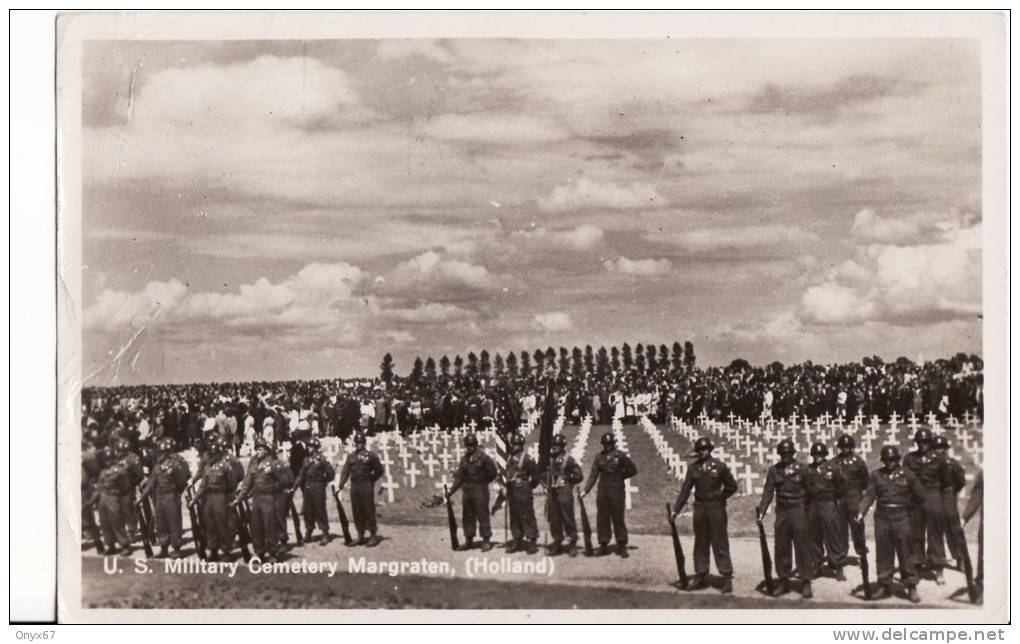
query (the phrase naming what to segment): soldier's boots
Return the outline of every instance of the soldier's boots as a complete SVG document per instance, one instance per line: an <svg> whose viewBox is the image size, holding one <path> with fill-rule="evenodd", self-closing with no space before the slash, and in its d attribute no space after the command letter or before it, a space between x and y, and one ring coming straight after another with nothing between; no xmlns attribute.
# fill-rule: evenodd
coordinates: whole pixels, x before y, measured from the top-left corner
<svg viewBox="0 0 1020 644"><path fill-rule="evenodd" d="M618 544L617 549L618 554L620 557L625 559L629 557L628 549L627 544Z"/></svg>
<svg viewBox="0 0 1020 644"><path fill-rule="evenodd" d="M305 541L310 543L312 540L312 531L310 530L306 530L304 538Z"/></svg>
<svg viewBox="0 0 1020 644"><path fill-rule="evenodd" d="M886 599L892 596L890 585L891 584L883 583L879 585L878 590L873 593L872 598L874 600L879 600Z"/></svg>
<svg viewBox="0 0 1020 644"><path fill-rule="evenodd" d="M846 577L843 571L843 567L835 567L834 569L835 573L835 577L837 581L844 582L846 581Z"/></svg>
<svg viewBox="0 0 1020 644"><path fill-rule="evenodd" d="M609 554L609 549L608 544L600 544L600 545L596 552L596 556L605 556Z"/></svg>
<svg viewBox="0 0 1020 644"><path fill-rule="evenodd" d="M788 587L787 580L783 579L779 579L776 583L772 592L772 596L777 597L784 595L788 592Z"/></svg>
<svg viewBox="0 0 1020 644"><path fill-rule="evenodd" d="M184 557L183 553L179 548L175 548L171 556L172 559L180 559Z"/></svg>
<svg viewBox="0 0 1020 644"><path fill-rule="evenodd" d="M529 555L538 553L538 547L535 541L529 539L527 542L526 551Z"/></svg>
<svg viewBox="0 0 1020 644"><path fill-rule="evenodd" d="M693 591L702 589L707 586L706 580L704 575L700 574L696 574L687 588L688 591Z"/></svg>
<svg viewBox="0 0 1020 644"><path fill-rule="evenodd" d="M467 537L465 541L460 548L461 551L466 551L471 550L474 546L473 541L473 537Z"/></svg>
<svg viewBox="0 0 1020 644"><path fill-rule="evenodd" d="M908 588L908 600L912 603L920 603L921 600L917 590L916 586L912 586Z"/></svg>
<svg viewBox="0 0 1020 644"><path fill-rule="evenodd" d="M101 541L97 539L95 543L95 548L98 554L104 554L106 553L106 549L103 545Z"/></svg>
<svg viewBox="0 0 1020 644"><path fill-rule="evenodd" d="M481 547L481 552L488 552L492 550L493 546L489 538L484 538Z"/></svg>
<svg viewBox="0 0 1020 644"><path fill-rule="evenodd" d="M802 598L809 599L813 597L813 593L812 586L810 581L806 580L802 582Z"/></svg>
<svg viewBox="0 0 1020 644"><path fill-rule="evenodd" d="M168 546L163 545L165 546L161 546L160 550L157 556L157 558L167 558L169 554L169 551Z"/></svg>
<svg viewBox="0 0 1020 644"><path fill-rule="evenodd" d="M732 576L728 575L723 577L723 584L721 590L722 594L733 594L733 581Z"/></svg>
<svg viewBox="0 0 1020 644"><path fill-rule="evenodd" d="M941 586L946 584L942 570L943 569L937 568L935 570L935 580L936 584Z"/></svg>
<svg viewBox="0 0 1020 644"><path fill-rule="evenodd" d="M549 556L557 556L563 552L563 547L561 541L554 541L549 547L548 552Z"/></svg>
<svg viewBox="0 0 1020 644"><path fill-rule="evenodd" d="M216 562L220 561L219 551L215 547L209 551L208 557L208 561Z"/></svg>
<svg viewBox="0 0 1020 644"><path fill-rule="evenodd" d="M514 539L507 544L506 552L509 554L512 554L522 549L521 541L518 539Z"/></svg>
<svg viewBox="0 0 1020 644"><path fill-rule="evenodd" d="M367 542L367 547L373 547L377 546L380 541L380 539L375 533L371 533L371 534Z"/></svg>
<svg viewBox="0 0 1020 644"><path fill-rule="evenodd" d="M362 546L366 544L366 540L364 534L365 533L359 533L357 541L355 543L356 546ZM467 543L470 544L470 538Z"/></svg>

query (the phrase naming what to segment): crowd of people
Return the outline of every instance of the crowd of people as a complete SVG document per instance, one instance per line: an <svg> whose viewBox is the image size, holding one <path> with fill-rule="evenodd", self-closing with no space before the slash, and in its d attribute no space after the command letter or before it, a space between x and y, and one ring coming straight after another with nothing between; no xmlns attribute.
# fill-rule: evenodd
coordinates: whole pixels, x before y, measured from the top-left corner
<svg viewBox="0 0 1020 644"><path fill-rule="evenodd" d="M554 378L559 413L576 422L588 414L598 424L620 417L625 423L644 413L659 422L676 416L694 425L699 419L821 417L901 417L982 415L983 400L982 360L962 353L950 358L921 363L902 358L888 364L875 357L848 364L816 365L809 362L787 366L776 362L761 368L736 359L728 367L700 369L691 362L662 361L653 369L635 367L603 370L582 359L576 364L525 372L502 369L436 375L417 368L404 378L384 368L381 377L304 381L146 385L83 388L82 419L84 433L93 445L102 446L121 436L133 445L168 437L179 447L200 444L207 432L215 432L235 448L258 437L274 443L287 440L294 431L347 438L357 432L399 431L406 434L432 425L447 429L468 425L483 427L494 417L496 401L505 390L517 407L513 412L521 419L541 410L545 381Z"/></svg>

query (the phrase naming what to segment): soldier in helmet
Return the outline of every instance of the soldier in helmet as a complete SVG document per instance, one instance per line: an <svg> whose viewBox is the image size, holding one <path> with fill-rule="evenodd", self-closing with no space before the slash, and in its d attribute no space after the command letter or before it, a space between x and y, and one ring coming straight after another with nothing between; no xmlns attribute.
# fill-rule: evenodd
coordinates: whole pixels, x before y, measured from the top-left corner
<svg viewBox="0 0 1020 644"><path fill-rule="evenodd" d="M81 476L82 526L83 530L92 540L99 555L105 553L100 530L96 520L96 510L94 506L95 489L96 483L103 468L102 451L95 446L88 436L82 435Z"/></svg>
<svg viewBox="0 0 1020 644"><path fill-rule="evenodd" d="M167 557L172 544L174 558L180 558L183 541L181 495L186 488L191 473L188 465L182 456L173 451L173 438L165 437L158 441L156 461L152 472L141 490L142 496L152 495L154 499L154 515L156 527L156 539L161 547L159 557Z"/></svg>
<svg viewBox="0 0 1020 644"><path fill-rule="evenodd" d="M137 537L138 533L139 518L135 504L136 496L136 488L144 478L144 468L139 456L130 450L130 441L124 437L113 440L114 457L123 462L127 472L130 485L129 491L121 497L122 513L125 518L131 536Z"/></svg>
<svg viewBox="0 0 1020 644"><path fill-rule="evenodd" d="M944 434L935 437L933 441L933 447L946 461L946 478L943 484L942 496L943 500L943 515L945 520L946 542L953 559L960 563L962 555L960 551L960 545L965 538L960 517L958 495L966 486L965 471L959 460L949 456L950 443Z"/></svg>
<svg viewBox="0 0 1020 644"><path fill-rule="evenodd" d="M257 439L255 445L256 453L249 466L234 503L251 498L251 537L256 556L265 561L280 561L283 556L280 540L280 525L277 502L282 490L289 489L293 482L293 476L287 464L278 459L272 446L263 440Z"/></svg>
<svg viewBox="0 0 1020 644"><path fill-rule="evenodd" d="M106 546L106 554L122 554L126 556L131 554L131 541L126 528L123 498L134 491L128 464L118 457L112 447L103 448L102 459L103 466L96 484L96 490L90 502L98 507L100 526ZM118 547L124 547L122 552Z"/></svg>
<svg viewBox="0 0 1020 644"><path fill-rule="evenodd" d="M454 481L447 498L463 487L462 502L462 520L465 543L460 547L464 550L472 549L476 528L483 540L481 547L482 551L489 551L492 547L490 540L492 535L489 514L489 484L497 478L498 472L491 458L479 449L477 436L471 432L463 438L465 452L454 475Z"/></svg>
<svg viewBox="0 0 1020 644"><path fill-rule="evenodd" d="M843 434L836 440L839 453L833 460L840 467L846 488L846 496L837 505L839 524L835 537L834 549L838 557L845 561L849 553L848 531L852 538L855 551L859 556L866 556L866 543L864 539L864 531L856 526L852 528L851 523L856 515L860 504L861 496L868 485L869 473L865 461L854 452L855 442L851 436Z"/></svg>
<svg viewBox="0 0 1020 644"><path fill-rule="evenodd" d="M520 433L512 433L509 438L509 456L507 460L507 480L511 497L509 505L510 528L513 541L507 545L507 552L512 553L526 548L528 554L534 554L537 550L538 531L533 499L533 488L538 485L537 464L525 450L525 439ZM523 544L526 539L527 545Z"/></svg>
<svg viewBox="0 0 1020 644"><path fill-rule="evenodd" d="M911 507L913 503L922 503L927 493L914 473L900 464L900 455L897 446L884 446L881 451L882 467L870 473L868 486L862 498L856 520L861 522L872 504L876 504L874 525L877 554L877 575L880 588L875 598L880 599L890 597L896 559L899 559L901 580L908 592L909 601L917 604L920 600L916 589L918 578L912 550Z"/></svg>
<svg viewBox="0 0 1020 644"><path fill-rule="evenodd" d="M302 464L295 482L288 492L291 496L299 487L302 491L302 513L304 517L306 530L305 540L311 542L313 529L317 523L322 533L321 544L326 546L330 540L326 498L326 487L336 476L335 468L321 452L321 442L316 438L312 438L307 443L308 453Z"/></svg>
<svg viewBox="0 0 1020 644"><path fill-rule="evenodd" d="M218 561L222 550L222 555L227 556L233 547L234 532L231 517L235 515L228 507L229 503L243 477L243 472L238 472L226 455L229 451L224 441L218 437L209 441L200 468L199 478L200 484L197 494L205 535L208 556L211 561Z"/></svg>
<svg viewBox="0 0 1020 644"><path fill-rule="evenodd" d="M358 533L357 545L368 545L372 547L378 544L375 500L374 499L374 485L385 471L378 456L368 451L365 435L359 432L354 437L355 450L347 459L342 470L338 487L342 490L349 478L351 482L351 501L355 526ZM366 530L370 534L367 542L365 538Z"/></svg>
<svg viewBox="0 0 1020 644"><path fill-rule="evenodd" d="M807 507L808 511L809 529L815 562L820 565L827 553L829 567L834 571L837 581L846 581L842 568L846 565L846 555L841 550L838 532L841 526L838 507L844 501L846 494L846 487L841 468L834 460L828 459L828 447L822 442L814 442L810 451L812 462L809 467L813 478Z"/></svg>
<svg viewBox="0 0 1020 644"><path fill-rule="evenodd" d="M671 517L674 521L685 506L693 490L694 497L693 527L695 532L694 555L695 576L687 590L696 590L705 587L710 566L709 549L714 553L717 569L724 579L722 589L723 594L732 593L733 566L730 558L727 525L728 519L726 507L727 499L737 492L738 486L729 468L722 462L711 456L714 446L708 437L697 438L694 446L696 461L689 466Z"/></svg>
<svg viewBox="0 0 1020 644"><path fill-rule="evenodd" d="M907 454L902 461L903 467L913 472L926 492L923 502L914 507L911 515L915 564L919 572L922 567L927 568L933 573L937 584L942 586L945 582L942 571L947 564L944 542L944 509L942 492L949 477L948 466L945 456L937 452L933 447L933 437L930 430L923 428L915 432L914 441L918 449Z"/></svg>
<svg viewBox="0 0 1020 644"><path fill-rule="evenodd" d="M795 552L798 571L802 582L802 597L809 598L813 597L811 585L816 573L816 566L811 546L805 504L812 485L812 473L808 466L796 460L796 450L792 440L783 439L776 448L781 460L769 469L760 502L757 508L758 520L762 521L774 497L776 498L776 509L774 549L778 580L773 592L774 596L779 596L788 592L788 582L793 573L793 553Z"/></svg>
<svg viewBox="0 0 1020 644"><path fill-rule="evenodd" d="M596 501L597 511L597 532L600 546L598 552L600 556L608 554L610 541L615 533L619 556L625 558L629 557L627 550L628 534L625 522L625 488L624 481L636 475L638 469L628 455L617 449L615 437L612 432L607 432L600 438L603 450L595 459L583 494L585 497L598 482L598 489Z"/></svg>
<svg viewBox="0 0 1020 644"><path fill-rule="evenodd" d="M566 454L566 437L561 434L557 434L552 437L548 470L543 473L543 480L548 488L548 519L553 540L548 553L554 556L562 552L562 543L565 535L569 540L569 555L574 556L578 536L574 512L573 488L584 480L583 473L580 466L572 456Z"/></svg>

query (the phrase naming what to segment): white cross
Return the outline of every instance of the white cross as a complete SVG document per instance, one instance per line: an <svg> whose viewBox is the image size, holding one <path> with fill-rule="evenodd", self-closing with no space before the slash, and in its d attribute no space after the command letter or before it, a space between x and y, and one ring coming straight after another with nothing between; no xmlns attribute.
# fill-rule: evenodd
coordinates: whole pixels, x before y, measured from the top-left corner
<svg viewBox="0 0 1020 644"><path fill-rule="evenodd" d="M403 449L397 454L402 462L403 469L406 470L408 469L408 461L410 458L410 453Z"/></svg>
<svg viewBox="0 0 1020 644"><path fill-rule="evenodd" d="M410 486L412 489L416 487L416 479L417 475L421 474L421 471L417 469L416 464L412 463L410 467L405 467L405 474L410 477Z"/></svg>
<svg viewBox="0 0 1020 644"><path fill-rule="evenodd" d="M756 453L757 459L759 465L764 464L766 455L771 451L764 443L760 443L755 446L754 452Z"/></svg>
<svg viewBox="0 0 1020 644"><path fill-rule="evenodd" d="M745 490L745 494L750 495L754 494L754 484L756 477L750 465L746 464L745 463L743 472L737 476L744 482Z"/></svg>
<svg viewBox="0 0 1020 644"><path fill-rule="evenodd" d="M449 485L446 472L443 472L440 481L434 483L434 487L441 490Z"/></svg>
<svg viewBox="0 0 1020 644"><path fill-rule="evenodd" d="M439 461L436 460L434 454L429 453L427 458L422 460L423 464L428 468L428 476L431 478L435 476L434 471L435 466L439 464Z"/></svg>
<svg viewBox="0 0 1020 644"><path fill-rule="evenodd" d="M386 490L387 498L387 503L392 504L394 501L394 495L393 491L401 486L394 481L391 477L387 476L386 481L380 485Z"/></svg>
<svg viewBox="0 0 1020 644"><path fill-rule="evenodd" d="M449 462L453 456L448 452L445 448L439 456L442 462L444 471L449 469Z"/></svg>
<svg viewBox="0 0 1020 644"><path fill-rule="evenodd" d="M632 505L632 494L638 493L639 489L637 486L632 486L629 479L625 483L625 509L631 509Z"/></svg>

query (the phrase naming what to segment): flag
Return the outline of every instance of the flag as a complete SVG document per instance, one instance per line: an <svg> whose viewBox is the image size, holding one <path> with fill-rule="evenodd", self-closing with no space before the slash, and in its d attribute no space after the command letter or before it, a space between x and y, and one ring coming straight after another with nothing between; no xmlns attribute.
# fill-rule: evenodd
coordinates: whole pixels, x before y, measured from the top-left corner
<svg viewBox="0 0 1020 644"><path fill-rule="evenodd" d="M538 468L540 472L544 471L548 466L550 458L551 441L553 434L553 429L556 417L556 404L553 380L549 379L547 383L544 401L542 419L539 440L539 455Z"/></svg>

